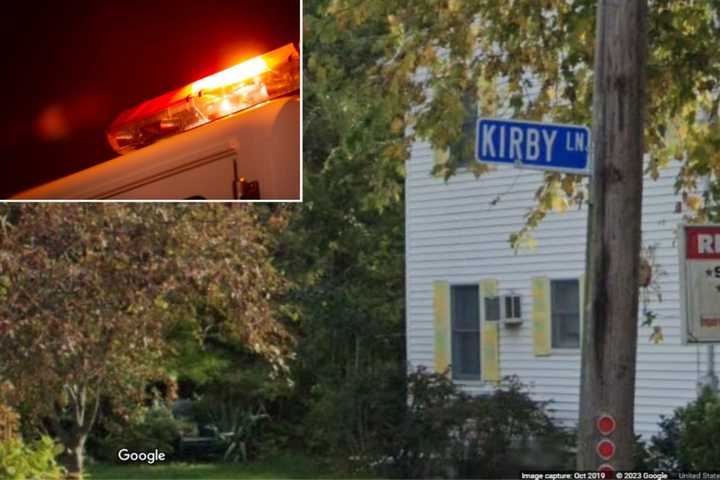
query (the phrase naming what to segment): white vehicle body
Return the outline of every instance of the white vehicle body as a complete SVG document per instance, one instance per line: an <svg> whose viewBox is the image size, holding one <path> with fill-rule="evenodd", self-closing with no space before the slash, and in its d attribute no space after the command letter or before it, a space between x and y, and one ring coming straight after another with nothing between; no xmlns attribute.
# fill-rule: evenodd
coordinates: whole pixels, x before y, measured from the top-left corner
<svg viewBox="0 0 720 480"><path fill-rule="evenodd" d="M177 135L79 172L17 194L12 199L27 200L55 199L60 200L84 199L147 200L214 199L219 200L247 199L299 201L301 188L300 123L300 101L298 95L275 99Z"/></svg>

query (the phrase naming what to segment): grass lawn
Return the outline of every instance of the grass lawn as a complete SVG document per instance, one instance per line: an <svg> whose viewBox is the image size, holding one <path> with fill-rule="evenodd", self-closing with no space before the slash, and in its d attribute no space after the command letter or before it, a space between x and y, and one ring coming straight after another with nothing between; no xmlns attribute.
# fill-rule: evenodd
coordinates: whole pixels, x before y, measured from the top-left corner
<svg viewBox="0 0 720 480"><path fill-rule="evenodd" d="M114 479L142 480L167 479L205 479L209 480L230 479L264 479L281 478L285 479L304 478L339 478L340 474L331 472L306 457L298 456L282 456L276 458L248 464L240 464L205 463L199 464L177 463L157 463L152 465L142 464L103 464L87 465L85 478L91 480Z"/></svg>

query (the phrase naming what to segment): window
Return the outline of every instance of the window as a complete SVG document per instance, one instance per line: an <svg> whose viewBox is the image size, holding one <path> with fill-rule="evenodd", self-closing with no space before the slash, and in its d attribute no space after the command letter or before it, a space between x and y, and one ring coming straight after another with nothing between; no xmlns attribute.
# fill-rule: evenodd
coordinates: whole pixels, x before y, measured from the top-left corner
<svg viewBox="0 0 720 480"><path fill-rule="evenodd" d="M552 335L552 348L579 348L580 336L580 309L579 283L577 279L572 280L551 280L551 313Z"/></svg>
<svg viewBox="0 0 720 480"><path fill-rule="evenodd" d="M451 318L452 338L451 342L452 358L452 377L458 379L480 379L480 328L479 305L479 288L475 285L451 287Z"/></svg>

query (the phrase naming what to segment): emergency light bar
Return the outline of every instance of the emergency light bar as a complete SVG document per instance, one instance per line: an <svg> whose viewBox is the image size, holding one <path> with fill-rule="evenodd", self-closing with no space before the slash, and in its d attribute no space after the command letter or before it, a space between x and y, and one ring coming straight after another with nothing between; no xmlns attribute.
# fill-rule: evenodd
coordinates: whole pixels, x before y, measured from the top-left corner
<svg viewBox="0 0 720 480"><path fill-rule="evenodd" d="M108 141L115 151L122 154L147 146L163 138L174 135L295 91L300 89L299 53L291 43L275 50L251 59L156 98L145 102L120 114L110 126L107 132Z"/></svg>

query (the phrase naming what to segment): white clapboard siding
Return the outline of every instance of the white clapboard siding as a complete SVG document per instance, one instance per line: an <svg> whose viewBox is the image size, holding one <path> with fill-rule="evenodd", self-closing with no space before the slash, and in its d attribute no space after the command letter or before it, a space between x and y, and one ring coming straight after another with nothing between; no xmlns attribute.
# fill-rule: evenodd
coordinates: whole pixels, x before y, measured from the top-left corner
<svg viewBox="0 0 720 480"><path fill-rule="evenodd" d="M477 180L469 171L460 171L446 182L430 175L433 155L428 144L414 144L407 167L406 204L407 352L410 366L424 365L432 369L434 359L432 281L443 280L452 284L475 283L484 278L498 279L500 295L512 291L522 296L523 324L519 327L500 327L499 363L501 376L514 374L530 387L533 398L552 401L551 407L556 418L567 425L575 424L578 415L579 375L580 351L555 351L548 357L534 357L530 313L532 309L530 277L545 275L554 279L579 277L584 271L586 223L586 211L580 210L549 214L534 234L538 242L537 249L512 252L508 236L522 227L525 213L534 205L534 193L542 183L542 173L502 166ZM682 217L675 212L674 178L679 168L677 163L667 168L656 182L647 177L644 188L643 219L643 244L657 244L656 259L667 274L660 279L663 303L652 302L651 309L658 315L657 324L663 327L665 341L658 345L650 343L651 327L639 327L636 403L636 431L646 439L658 431L659 415L671 415L675 408L686 404L696 397L698 380L706 369L705 348L680 344L678 265L675 230ZM470 392L488 392L490 387L480 382L459 382Z"/></svg>

